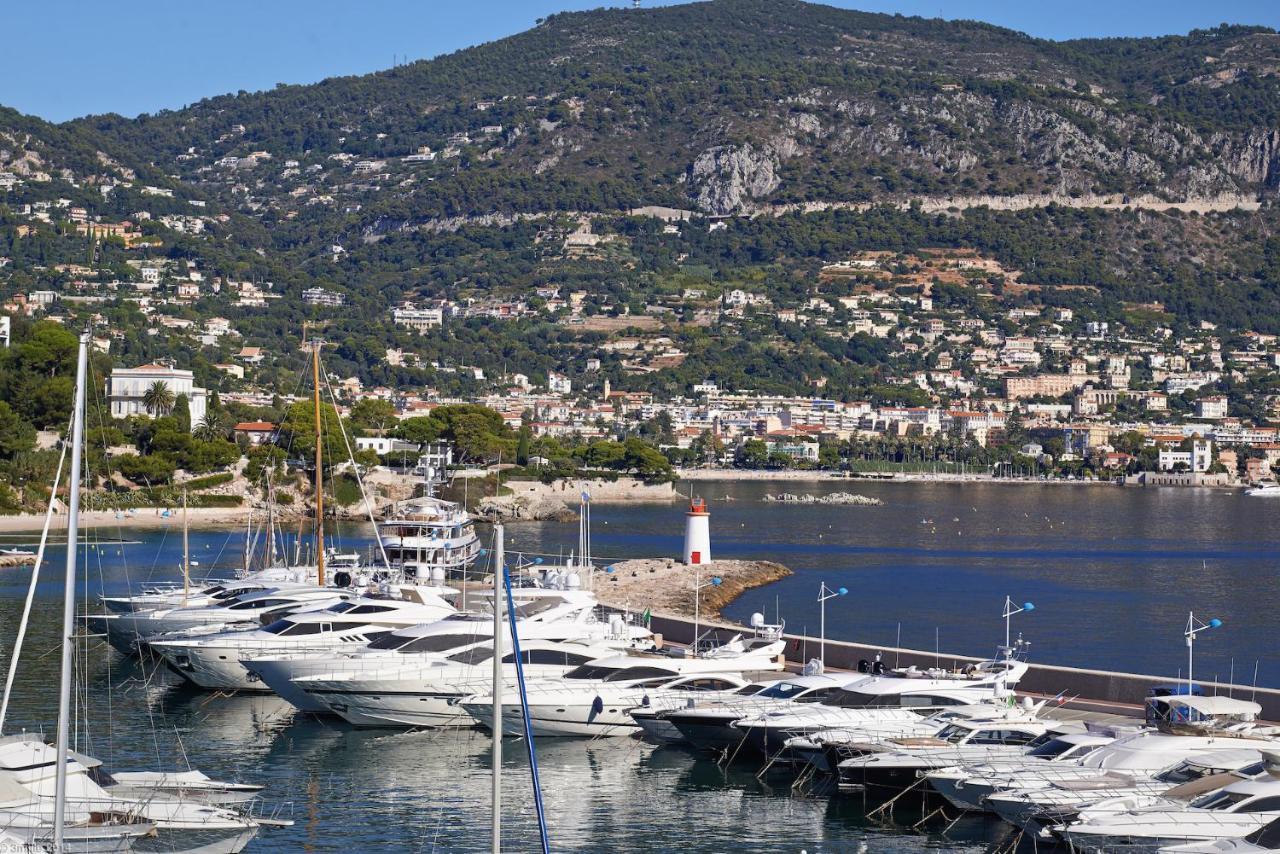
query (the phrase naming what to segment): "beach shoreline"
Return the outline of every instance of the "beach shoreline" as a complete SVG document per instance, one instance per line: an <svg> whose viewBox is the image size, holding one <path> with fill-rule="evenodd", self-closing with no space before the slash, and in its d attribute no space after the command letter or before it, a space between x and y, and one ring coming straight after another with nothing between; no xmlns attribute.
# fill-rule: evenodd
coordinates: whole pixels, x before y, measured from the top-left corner
<svg viewBox="0 0 1280 854"><path fill-rule="evenodd" d="M983 474L920 473L900 472L865 473L861 476L851 476L838 472L786 470L778 471L727 469L694 469L690 470L677 470L676 474L681 481L696 482L816 482L849 484L912 483L991 484L1065 486L1118 486L1117 482L1097 480L1047 480L1012 478L998 478Z"/></svg>
<svg viewBox="0 0 1280 854"><path fill-rule="evenodd" d="M182 525L182 508L140 508L130 513L126 511L82 511L79 515L79 528L161 529L170 528L181 530ZM231 528L243 526L249 518L250 509L246 508L192 508L187 511L189 524L192 528ZM0 533L39 533L44 526L45 513L33 514L0 515ZM51 535L67 529L67 514L55 514L50 527ZM167 510L169 515L162 515Z"/></svg>

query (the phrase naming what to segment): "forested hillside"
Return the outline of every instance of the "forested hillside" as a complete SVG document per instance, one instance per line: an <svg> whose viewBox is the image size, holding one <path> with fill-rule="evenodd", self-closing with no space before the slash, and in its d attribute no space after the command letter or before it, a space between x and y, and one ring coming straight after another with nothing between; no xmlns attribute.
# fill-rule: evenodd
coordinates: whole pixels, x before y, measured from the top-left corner
<svg viewBox="0 0 1280 854"><path fill-rule="evenodd" d="M0 281L5 293L77 287L77 280L132 282L142 260L199 271L205 280L271 282L276 302L248 309L208 290L159 310L183 319L227 316L248 341L275 349L285 369L302 320L322 316L340 343L336 366L372 381L432 381L465 391L468 379L383 362L386 346L413 347L427 360L497 368L517 362L543 376L601 335L565 327L553 313L514 324L473 318L435 339L412 336L389 323L388 308L406 299L525 300L539 288L586 291L589 312L643 315L692 284L714 296L748 283L784 309L805 302L821 264L861 250L908 251L931 246L976 248L1041 287L1037 302L1073 304L1092 317L1133 320L1132 304L1155 303L1168 322L1280 331L1280 247L1274 203L1280 183L1280 35L1263 28L1235 26L1160 38L1049 42L988 25L860 13L789 0L715 0L671 7L558 14L511 38L370 75L224 96L138 119L99 115L59 125L0 110L0 170L21 180L0 197ZM614 382L676 391L717 368L757 385L792 387L821 370L850 395L877 380L865 346L851 361L824 339L783 350L739 339L724 347L680 307L658 318L693 355L680 367L614 378ZM129 336L111 354L126 363L170 354L171 342L155 333ZM103 239L67 219L77 207L92 221L131 220L136 239ZM653 218L625 215L641 205L666 205L692 212L674 235ZM233 352L226 343L178 354L214 384L212 364ZM303 305L301 293L319 286L348 300L339 313ZM1227 201L1211 214L1153 210L1159 200ZM142 315L124 301L101 309L117 328L134 329ZM604 241L598 251L568 252L567 237L586 227ZM18 214L53 200L62 205L49 213ZM845 208L801 215L803 205ZM1031 197L1032 207L1001 209Z"/></svg>

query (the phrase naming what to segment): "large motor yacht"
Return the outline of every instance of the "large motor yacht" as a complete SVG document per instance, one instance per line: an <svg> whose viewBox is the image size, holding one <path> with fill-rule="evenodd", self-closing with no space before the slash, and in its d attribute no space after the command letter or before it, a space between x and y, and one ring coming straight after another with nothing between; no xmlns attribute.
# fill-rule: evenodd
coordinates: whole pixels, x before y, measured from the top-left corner
<svg viewBox="0 0 1280 854"><path fill-rule="evenodd" d="M324 608L290 613L261 628L233 630L149 642L151 650L165 659L172 669L202 688L229 691L268 691L272 690L240 662L244 659L301 653L322 656L357 650L397 629L437 621L458 612L447 599L457 595L458 591L448 587L397 585L386 590L335 603Z"/></svg>
<svg viewBox="0 0 1280 854"><path fill-rule="evenodd" d="M400 568L408 579L432 577L433 570L442 568L448 577L462 576L479 557L481 548L472 517L458 504L428 495L399 504L390 517L378 523L378 534L387 560L392 566Z"/></svg>
<svg viewBox="0 0 1280 854"><path fill-rule="evenodd" d="M301 711L324 713L331 711L320 695L309 692L305 678L371 675L385 667L400 669L464 652L471 647L493 642L492 591L471 595L489 612L459 613L437 621L392 632L357 650L319 655L306 651L268 656L248 656L241 661L251 674ZM600 615L600 604L593 594L572 584L556 588L528 587L514 590L515 617L521 641L548 641L603 642L623 650L653 637L647 628L630 623L623 614Z"/></svg>

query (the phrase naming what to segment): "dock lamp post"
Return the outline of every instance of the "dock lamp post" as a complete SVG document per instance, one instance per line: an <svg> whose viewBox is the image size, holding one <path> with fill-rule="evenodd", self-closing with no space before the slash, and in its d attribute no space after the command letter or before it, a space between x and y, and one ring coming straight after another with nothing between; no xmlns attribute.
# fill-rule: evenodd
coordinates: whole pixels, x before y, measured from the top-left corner
<svg viewBox="0 0 1280 854"><path fill-rule="evenodd" d="M695 599L695 629L692 647L693 654L696 656L700 631L700 590L706 587L719 586L722 582L722 578L718 576L713 577L704 582L700 578L700 570L695 570L695 583L694 587Z"/></svg>
<svg viewBox="0 0 1280 854"><path fill-rule="evenodd" d="M1009 596L1006 596L1006 601L1004 607L1003 616L1006 622L1006 640L1005 649L1009 650L1011 643L1011 616L1021 613L1033 611L1035 607L1033 603L1029 602L1025 602L1020 606L1016 605Z"/></svg>
<svg viewBox="0 0 1280 854"><path fill-rule="evenodd" d="M821 582L820 591L818 600L820 607L820 660L825 668L825 603L830 599L841 597L848 594L848 590L844 587L840 587L834 590L827 587L825 582Z"/></svg>
<svg viewBox="0 0 1280 854"><path fill-rule="evenodd" d="M1184 634L1188 651L1188 696L1191 696L1194 689L1193 675L1194 653L1194 643L1199 632L1217 628L1222 626L1222 621L1215 617L1204 623L1199 623L1194 616L1194 612L1189 612L1187 626Z"/></svg>

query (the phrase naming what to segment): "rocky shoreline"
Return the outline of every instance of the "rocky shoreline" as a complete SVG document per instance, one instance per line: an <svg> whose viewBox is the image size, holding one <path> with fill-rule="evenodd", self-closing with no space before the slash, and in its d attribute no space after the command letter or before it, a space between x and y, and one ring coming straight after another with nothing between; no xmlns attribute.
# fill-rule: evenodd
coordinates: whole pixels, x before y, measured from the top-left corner
<svg viewBox="0 0 1280 854"><path fill-rule="evenodd" d="M698 599L699 616L703 619L718 619L721 610L749 589L764 586L794 573L789 567L771 561L719 560L700 567L687 566L675 559L652 558L621 561L613 565L613 572L597 575L596 593L602 602L634 611L652 610L692 617L695 610L694 584L697 577L704 583L715 577L722 578L720 585L707 585L701 589Z"/></svg>
<svg viewBox="0 0 1280 854"><path fill-rule="evenodd" d="M841 505L872 506L881 506L884 502L880 499L847 492L837 492L821 495L784 493L765 495L763 500L767 502L810 504Z"/></svg>

